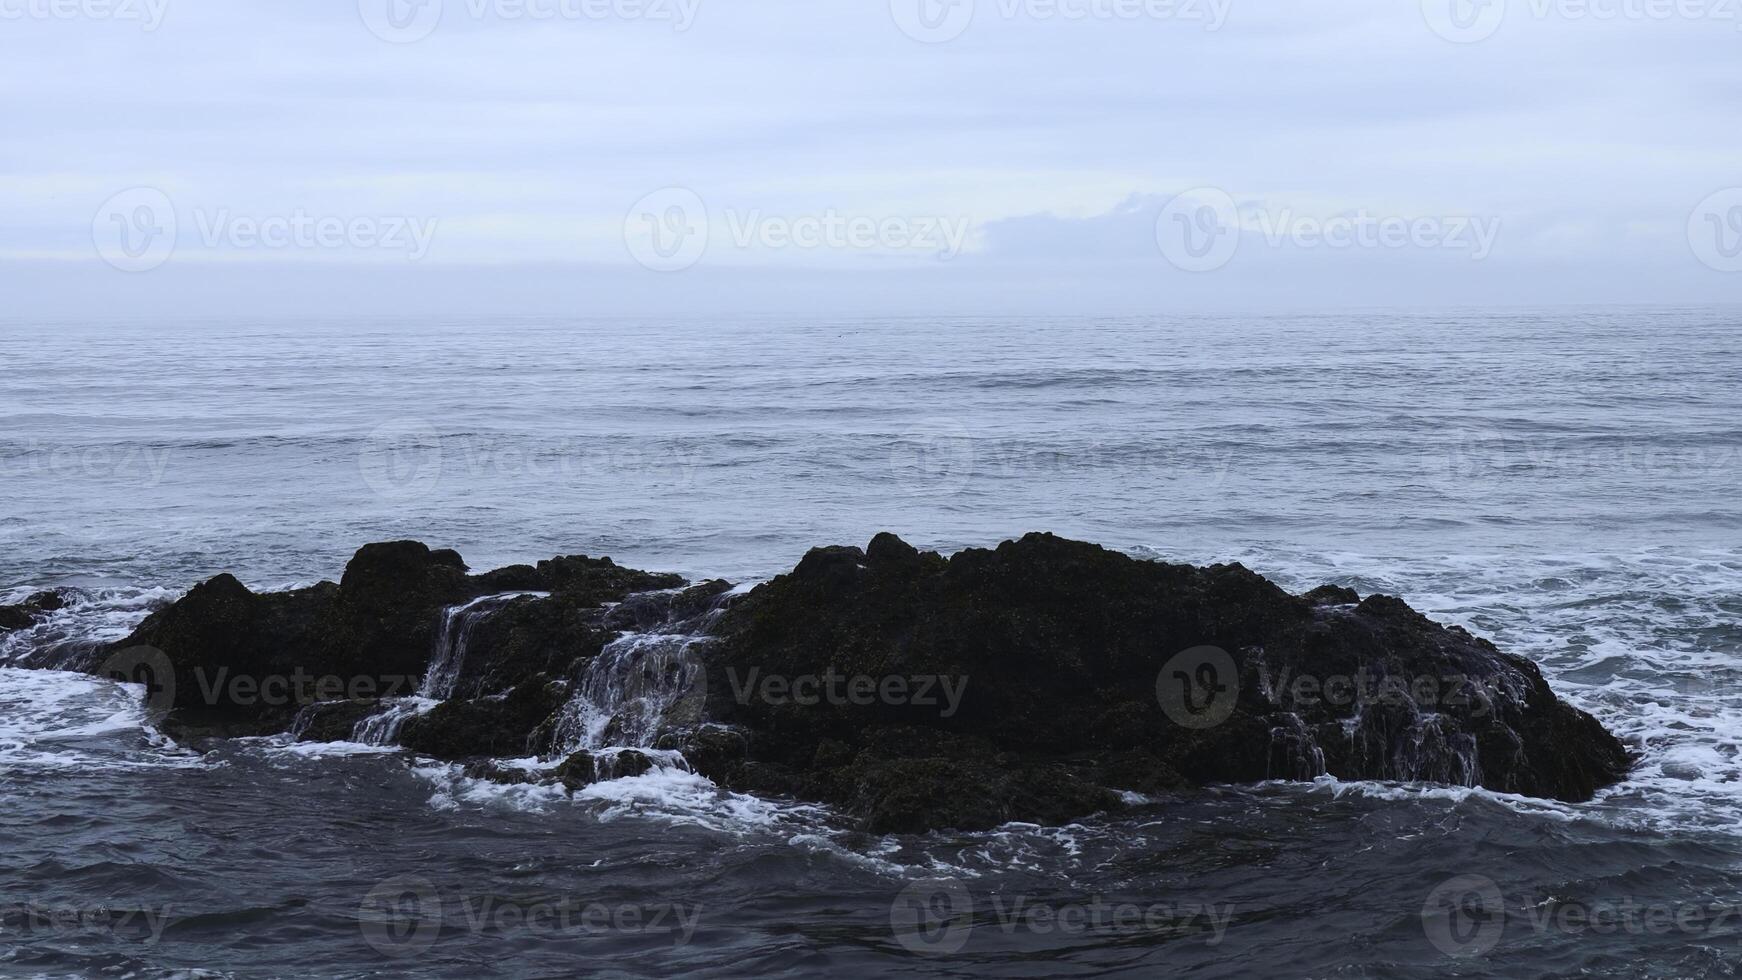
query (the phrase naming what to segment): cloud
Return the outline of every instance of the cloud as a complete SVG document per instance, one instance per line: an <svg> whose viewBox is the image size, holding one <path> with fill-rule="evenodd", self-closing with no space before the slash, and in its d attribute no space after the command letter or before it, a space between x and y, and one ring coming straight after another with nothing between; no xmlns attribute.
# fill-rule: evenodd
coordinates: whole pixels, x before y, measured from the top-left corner
<svg viewBox="0 0 1742 980"><path fill-rule="evenodd" d="M950 41L926 44L903 32L898 0L828 5L782 0L700 1L683 30L645 4L440 0L442 16L426 37L403 44L381 39L357 3L286 4L252 0L168 0L156 28L113 16L35 17L31 0L0 0L0 81L18 96L0 107L0 252L14 260L88 265L88 290L158 295L100 264L91 228L106 200L129 187L154 187L172 199L184 230L218 211L266 222L297 213L342 219L436 222L426 264L488 270L460 277L500 300L507 280L553 302L568 295L549 270L599 267L587 301L704 306L730 268L755 270L757 286L725 290L734 302L816 301L885 302L892 274L916 297L1002 308L1049 285L1116 307L1270 297L1285 288L1300 305L1395 299L1401 286L1444 301L1557 302L1591 294L1654 302L1742 296L1737 280L1697 264L1684 232L1692 209L1719 188L1742 185L1742 147L1734 141L1742 32L1716 17L1594 20L1551 2L1510 2L1493 37L1465 45L1434 34L1425 3L1357 0L1329 8L1279 0L1234 0L1218 30L1179 4L975 0L972 20ZM1158 263L1153 219L1176 193L1218 187L1249 208L1309 216L1476 217L1504 221L1492 254L1473 271L1439 251L1251 247L1210 285ZM643 290L624 232L632 204L665 187L685 187L707 202L714 234L751 213L791 224L830 214L879 222L969 221L974 233L959 256L928 264L899 249L710 248L702 264ZM182 242L170 264L142 276L200 276L235 263L296 265L299 284L335 275L332 297L413 305L415 276L379 276L393 258L358 251L244 253ZM17 277L6 284L15 309L54 307L45 278ZM182 303L218 302L227 289L183 289Z"/></svg>

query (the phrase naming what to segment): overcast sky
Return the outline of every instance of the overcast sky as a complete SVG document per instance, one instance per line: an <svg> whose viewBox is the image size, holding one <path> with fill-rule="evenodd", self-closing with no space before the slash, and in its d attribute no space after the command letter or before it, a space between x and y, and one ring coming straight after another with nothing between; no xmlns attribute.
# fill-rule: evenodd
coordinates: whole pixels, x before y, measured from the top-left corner
<svg viewBox="0 0 1742 980"><path fill-rule="evenodd" d="M1742 3L1728 0L1018 0L163 0L0 0L0 314L231 313L1021 312L1725 302L1742 299L1742 174Z"/></svg>

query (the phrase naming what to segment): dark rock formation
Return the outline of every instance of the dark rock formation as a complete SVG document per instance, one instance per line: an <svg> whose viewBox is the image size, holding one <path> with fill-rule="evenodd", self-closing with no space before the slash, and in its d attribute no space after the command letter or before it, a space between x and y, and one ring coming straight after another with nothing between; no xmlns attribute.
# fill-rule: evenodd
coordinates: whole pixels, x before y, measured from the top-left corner
<svg viewBox="0 0 1742 980"><path fill-rule="evenodd" d="M255 594L228 573L199 584L179 601L150 615L131 635L100 654L147 646L164 652L174 669L174 705L164 727L173 734L259 735L286 731L302 709L323 701L365 701L413 694L428 664L447 607L483 596L518 590L551 592L550 600L511 604L506 615L486 621L490 633L479 646L491 654L466 661L456 694L476 699L520 689L540 674L562 676L616 634L602 627L606 606L637 593L681 587L682 578L621 568L609 560L574 556L472 576L457 553L406 541L367 545L356 553L339 581L286 592ZM450 755L459 752L453 730L477 732L487 719L519 722L488 707L454 708L417 726L420 739ZM541 718L519 732L482 738L468 755L485 753L493 746L525 740ZM326 736L343 723L337 720L316 732Z"/></svg>
<svg viewBox="0 0 1742 980"><path fill-rule="evenodd" d="M554 770L554 780L572 792L597 782L642 775L656 768L656 763L645 753L632 748L615 751L592 752L584 750L573 753Z"/></svg>
<svg viewBox="0 0 1742 980"><path fill-rule="evenodd" d="M698 752L697 768L728 787L822 799L861 816L870 830L980 829L1011 820L1054 822L1121 805L1113 790L1145 792L1205 783L1308 778L1431 780L1579 802L1623 775L1629 763L1622 746L1591 717L1555 699L1534 664L1463 632L1438 626L1396 599L1327 588L1296 598L1237 564L1205 568L1141 561L1088 544L1037 533L991 550L967 550L945 560L882 534L867 547L812 550L792 573L759 587L726 610L710 660L709 718L739 726L749 737L745 754Z"/></svg>
<svg viewBox="0 0 1742 980"><path fill-rule="evenodd" d="M527 680L508 693L469 700L452 700L441 703L428 713L405 721L398 742L409 749L441 760L457 760L480 755L516 757L541 754L551 747L540 735L549 731L541 728L567 701L568 685L542 676Z"/></svg>
<svg viewBox="0 0 1742 980"><path fill-rule="evenodd" d="M1596 721L1555 698L1536 666L1462 630L1434 624L1397 599L1328 585L1295 597L1240 565L1190 566L1151 562L1043 534L942 558L883 533L866 548L816 548L789 573L739 597L722 581L686 587L681 578L623 569L607 559L568 557L471 575L458 554L404 541L366 546L352 559L339 583L258 595L227 574L202 583L102 654L156 647L175 676L167 730L186 736L295 732L303 740L346 740L376 714L399 725L398 744L436 759L468 761L477 778L581 787L671 764L670 749L726 788L829 802L876 832L988 828L1014 819L1056 823L1122 807L1129 794L1163 794L1206 783L1315 778L1428 780L1578 802L1626 773L1627 753ZM621 712L585 701L591 742L616 747L577 752L571 700L608 690ZM434 658L443 703L408 701ZM480 760L532 755L544 760L535 770ZM670 633L610 646L625 633ZM689 683L706 666L705 692Z"/></svg>
<svg viewBox="0 0 1742 980"><path fill-rule="evenodd" d="M34 624L43 614L63 608L67 602L63 590L51 590L34 593L20 603L12 605L0 605L0 633L27 628Z"/></svg>
<svg viewBox="0 0 1742 980"><path fill-rule="evenodd" d="M354 700L323 701L304 707L295 722L299 729L297 733L299 740L311 742L335 742L352 740L358 725L381 710L381 702L377 699L358 699Z"/></svg>

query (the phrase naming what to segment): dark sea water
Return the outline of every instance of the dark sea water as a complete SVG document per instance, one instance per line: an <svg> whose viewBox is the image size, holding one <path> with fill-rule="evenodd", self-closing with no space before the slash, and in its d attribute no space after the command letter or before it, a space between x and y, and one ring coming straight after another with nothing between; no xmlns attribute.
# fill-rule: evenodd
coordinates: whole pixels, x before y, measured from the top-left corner
<svg viewBox="0 0 1742 980"><path fill-rule="evenodd" d="M667 769L579 792L488 784L388 748L243 740L198 753L147 727L136 688L60 671L0 670L0 976L755 976L1722 977L1742 968L1742 312L1637 309L1618 312L1133 319L0 323L0 602L59 585L83 596L37 628L0 641L0 665L66 637L115 637L198 580L229 570L257 589L336 578L357 545L405 536L460 550L475 570L564 553L608 554L626 565L751 582L787 570L811 545L865 542L880 529L946 552L1044 529L1171 561L1238 560L1294 590L1329 582L1389 593L1538 661L1559 693L1597 716L1641 755L1633 777L1585 805L1552 804L1461 788L1331 781L1220 788L1146 801L1118 817L970 835L870 836L822 808L724 793L699 776Z"/></svg>

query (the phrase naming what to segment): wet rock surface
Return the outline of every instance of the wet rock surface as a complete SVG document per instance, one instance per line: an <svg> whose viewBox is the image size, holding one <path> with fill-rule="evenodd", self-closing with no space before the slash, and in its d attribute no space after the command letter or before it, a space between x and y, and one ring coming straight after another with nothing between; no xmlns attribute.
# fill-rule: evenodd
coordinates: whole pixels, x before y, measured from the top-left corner
<svg viewBox="0 0 1742 980"><path fill-rule="evenodd" d="M359 725L383 709L378 699L356 699L358 700L324 701L305 707L293 723L292 731L301 741L329 743L352 740Z"/></svg>
<svg viewBox="0 0 1742 980"><path fill-rule="evenodd" d="M1436 625L1397 599L1332 589L1295 597L1240 565L1198 567L1141 561L1091 545L1037 533L991 550L970 549L947 559L881 534L868 548L813 549L792 573L762 585L727 609L710 656L708 717L741 727L749 742L743 758L698 766L725 786L821 799L859 815L873 830L978 829L1013 820L1054 822L1120 806L1118 791L1149 793L1205 783L1314 778L1427 780L1579 802L1626 773L1629 759L1620 743L1589 716L1556 699L1534 664L1457 629Z"/></svg>
<svg viewBox="0 0 1742 980"><path fill-rule="evenodd" d="M37 622L43 614L63 608L67 601L65 590L47 590L30 595L23 602L10 605L0 605L0 632L4 632L28 628Z"/></svg>
<svg viewBox="0 0 1742 980"><path fill-rule="evenodd" d="M227 573L197 585L177 602L150 615L131 635L100 654L110 656L141 647L162 651L173 668L173 707L163 726L170 733L255 735L286 731L300 710L317 701L404 697L417 692L450 606L509 591L549 592L548 601L513 604L509 614L491 624L479 656L463 665L461 693L475 698L516 689L538 675L564 671L592 654L615 633L601 630L605 602L619 602L633 594L683 585L681 577L623 569L606 558L568 557L471 576L457 553L405 541L367 545L356 553L338 582L278 593L255 593ZM481 740L480 746L505 741L503 737Z"/></svg>
<svg viewBox="0 0 1742 980"><path fill-rule="evenodd" d="M471 575L458 554L407 541L365 546L337 582L279 593L254 593L228 574L203 582L101 655L154 647L173 673L166 731L184 737L293 733L306 741L349 740L372 718L407 750L468 764L482 779L560 783L572 790L672 764L678 758L727 789L827 802L877 832L988 828L1014 820L1057 823L1123 807L1131 794L1162 795L1209 783L1319 777L1434 781L1579 802L1621 777L1629 764L1623 747L1593 719L1554 697L1536 666L1458 628L1438 626L1396 599L1329 585L1295 597L1240 565L1190 566L1148 561L1044 534L942 558L884 533L865 547L815 548L790 572L739 596L729 585L624 569L608 560L574 556ZM290 697L262 697L265 677L289 678ZM486 760L541 756L541 773Z"/></svg>
<svg viewBox="0 0 1742 980"><path fill-rule="evenodd" d="M540 726L567 702L568 684L540 676L524 682L506 694L467 700L452 700L441 703L428 713L406 720L399 734L399 743L410 750L442 760L458 760L480 755L513 757L542 754L551 747L540 736Z"/></svg>

